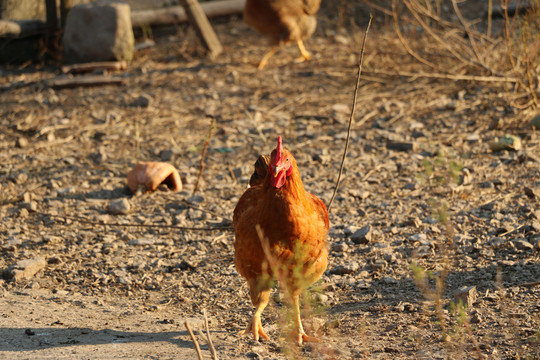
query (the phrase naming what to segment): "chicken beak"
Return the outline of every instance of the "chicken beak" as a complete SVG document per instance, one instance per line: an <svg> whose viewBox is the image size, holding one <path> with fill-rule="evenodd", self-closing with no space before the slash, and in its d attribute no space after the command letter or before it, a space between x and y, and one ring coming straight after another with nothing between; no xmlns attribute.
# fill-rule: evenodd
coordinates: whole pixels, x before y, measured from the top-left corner
<svg viewBox="0 0 540 360"><path fill-rule="evenodd" d="M278 165L274 167L274 177L277 177L282 170L283 170L283 166Z"/></svg>

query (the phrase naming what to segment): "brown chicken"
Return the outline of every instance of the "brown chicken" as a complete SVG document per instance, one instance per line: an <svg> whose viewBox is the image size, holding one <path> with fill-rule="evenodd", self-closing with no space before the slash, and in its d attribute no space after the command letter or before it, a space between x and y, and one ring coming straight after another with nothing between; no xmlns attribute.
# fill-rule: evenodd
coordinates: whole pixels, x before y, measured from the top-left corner
<svg viewBox="0 0 540 360"><path fill-rule="evenodd" d="M292 42L296 42L302 56L297 61L310 60L310 55L304 47L303 41L311 36L316 28L317 21L315 15L319 9L321 0L247 0L244 8L243 15L245 22L262 34L268 37L272 46L271 50L266 53L259 63L258 68L263 69L272 55L277 51L280 45Z"/></svg>
<svg viewBox="0 0 540 360"><path fill-rule="evenodd" d="M268 155L260 155L254 165L254 171L250 179L249 184L250 186L254 186L262 184L268 172L268 167L270 159Z"/></svg>
<svg viewBox="0 0 540 360"><path fill-rule="evenodd" d="M254 175L260 176L266 170L264 179L252 184L241 197L234 211L233 219L235 234L235 264L238 271L248 282L252 302L255 307L255 314L243 334L253 334L256 341L260 338L269 339L262 326L261 315L268 303L273 278L277 278L291 299L294 315L294 340L300 344L307 341L317 341L317 339L306 335L301 322L299 298L302 291L319 279L327 267L328 250L326 240L329 227L328 213L324 204L319 198L305 191L295 159L290 152L282 147L282 140L279 136L277 147L272 153L267 163L264 156L260 156L255 166Z"/></svg>

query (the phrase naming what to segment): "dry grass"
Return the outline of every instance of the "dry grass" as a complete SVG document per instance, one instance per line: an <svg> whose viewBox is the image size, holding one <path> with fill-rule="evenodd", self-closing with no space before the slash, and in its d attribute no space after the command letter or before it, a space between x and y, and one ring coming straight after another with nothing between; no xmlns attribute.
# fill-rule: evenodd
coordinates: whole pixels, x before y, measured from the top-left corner
<svg viewBox="0 0 540 360"><path fill-rule="evenodd" d="M459 81L503 83L509 104L517 109L538 108L540 88L540 1L536 0L531 1L526 9L513 13L508 11L509 0L501 0L502 17L495 18L493 10L496 5L492 0L487 1L484 9L463 9L468 3L455 0L442 1L438 0L394 0L378 2L366 1L370 6L391 19L393 29L402 46L418 65L408 71L400 67L397 74L412 78L421 77L429 77ZM474 18L468 18L464 15L474 14Z"/></svg>

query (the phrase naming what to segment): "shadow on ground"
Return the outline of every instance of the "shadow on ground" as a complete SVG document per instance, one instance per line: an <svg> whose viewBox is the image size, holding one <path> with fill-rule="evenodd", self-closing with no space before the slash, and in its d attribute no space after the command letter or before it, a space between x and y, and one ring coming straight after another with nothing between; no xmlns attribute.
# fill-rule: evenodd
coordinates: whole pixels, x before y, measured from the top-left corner
<svg viewBox="0 0 540 360"><path fill-rule="evenodd" d="M86 345L94 345L130 343L169 342L181 348L193 348L193 343L179 339L188 335L187 331L177 332L135 332L111 330L110 329L94 330L86 328L61 328L49 327L28 329L20 328L0 327L0 338L2 338L2 342L0 342L0 352L5 351L18 351L41 350L50 348Z"/></svg>

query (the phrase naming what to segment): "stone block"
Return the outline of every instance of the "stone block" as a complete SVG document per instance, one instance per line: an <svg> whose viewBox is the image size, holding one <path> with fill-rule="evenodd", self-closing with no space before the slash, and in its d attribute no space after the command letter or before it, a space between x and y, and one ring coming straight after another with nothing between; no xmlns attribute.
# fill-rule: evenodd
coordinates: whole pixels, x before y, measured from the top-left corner
<svg viewBox="0 0 540 360"><path fill-rule="evenodd" d="M104 61L132 61L134 49L134 38L130 15L130 6L124 3L111 1L98 1L93 3L77 5L72 8L68 15L63 40L65 62L72 63Z"/></svg>

